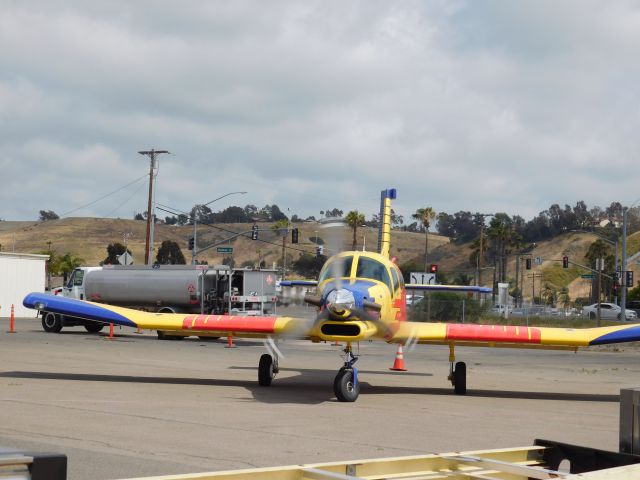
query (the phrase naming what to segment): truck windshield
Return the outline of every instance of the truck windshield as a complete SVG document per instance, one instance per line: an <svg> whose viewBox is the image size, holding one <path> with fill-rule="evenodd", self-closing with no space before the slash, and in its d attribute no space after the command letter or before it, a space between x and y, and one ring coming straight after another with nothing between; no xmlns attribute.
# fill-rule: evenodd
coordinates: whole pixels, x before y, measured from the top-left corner
<svg viewBox="0 0 640 480"><path fill-rule="evenodd" d="M76 269L72 274L67 285L67 288L71 288L74 286L82 286L83 284L84 271L82 270Z"/></svg>
<svg viewBox="0 0 640 480"><path fill-rule="evenodd" d="M353 264L353 256L347 256L345 257L339 257L331 260L325 264L319 278L318 283L321 283L326 280L330 278L334 278L334 274L340 277L350 277L352 264Z"/></svg>

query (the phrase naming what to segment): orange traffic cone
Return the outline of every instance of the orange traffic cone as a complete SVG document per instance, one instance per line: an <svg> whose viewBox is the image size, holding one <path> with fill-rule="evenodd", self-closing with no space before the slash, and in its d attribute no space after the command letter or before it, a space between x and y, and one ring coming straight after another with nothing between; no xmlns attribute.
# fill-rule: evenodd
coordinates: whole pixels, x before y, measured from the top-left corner
<svg viewBox="0 0 640 480"><path fill-rule="evenodd" d="M399 343L397 352L394 363L390 370L397 371L407 371L404 364L403 351L402 344L400 344Z"/></svg>
<svg viewBox="0 0 640 480"><path fill-rule="evenodd" d="M237 346L233 343L233 339L231 335L229 335L228 338L228 342L225 348L234 348Z"/></svg>
<svg viewBox="0 0 640 480"><path fill-rule="evenodd" d="M11 307L10 318L10 329L8 333L16 333L15 329L14 320L15 322L14 311L14 306L12 303Z"/></svg>

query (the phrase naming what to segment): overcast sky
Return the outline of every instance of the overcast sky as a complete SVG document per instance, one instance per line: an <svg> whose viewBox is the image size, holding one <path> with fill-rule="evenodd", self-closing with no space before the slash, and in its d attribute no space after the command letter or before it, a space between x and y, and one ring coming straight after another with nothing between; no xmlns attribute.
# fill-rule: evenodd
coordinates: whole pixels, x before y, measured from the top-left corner
<svg viewBox="0 0 640 480"><path fill-rule="evenodd" d="M553 203L607 205L615 199L629 205L640 197L638 177L640 133L640 3L620 1L267 1L1 1L0 10L0 219L35 220L41 208L72 216L108 216L126 218L146 209L148 160L136 151L154 148L172 152L160 158L156 201L185 210L231 191L246 190L248 194L212 204L214 211L232 204L277 204L284 212L307 217L327 208L358 209L368 215L377 211L381 188L397 187L396 211L407 216L423 205L449 213L461 210L517 213L529 219ZM88 207L79 208L131 182L135 183Z"/></svg>

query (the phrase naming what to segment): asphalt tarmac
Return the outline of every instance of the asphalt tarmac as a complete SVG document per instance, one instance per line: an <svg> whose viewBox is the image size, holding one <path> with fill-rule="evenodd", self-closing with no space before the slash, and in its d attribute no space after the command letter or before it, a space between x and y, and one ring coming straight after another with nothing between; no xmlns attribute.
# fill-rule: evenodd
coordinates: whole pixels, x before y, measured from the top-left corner
<svg viewBox="0 0 640 480"><path fill-rule="evenodd" d="M332 380L341 363L339 346L292 341L282 343L281 371L271 387L257 386L257 362L265 348L260 340L237 340L237 348L226 349L224 339L206 343L194 337L181 341L159 341L151 331L138 336L132 329L116 329L116 339L86 333L82 327L67 328L60 334L45 334L36 318L16 320L18 333L8 334L8 319L0 318L0 448L65 453L69 458L69 479L112 479L256 467L531 445L536 437L613 450L618 449L619 389L640 386L640 350L631 346L608 350L572 352L473 348L458 348L458 359L468 362L468 395L454 396L448 380L448 347L418 346L404 356L408 372L391 372L396 346L379 343L360 344L359 378L362 383L360 399L354 403L337 403L332 391Z"/></svg>

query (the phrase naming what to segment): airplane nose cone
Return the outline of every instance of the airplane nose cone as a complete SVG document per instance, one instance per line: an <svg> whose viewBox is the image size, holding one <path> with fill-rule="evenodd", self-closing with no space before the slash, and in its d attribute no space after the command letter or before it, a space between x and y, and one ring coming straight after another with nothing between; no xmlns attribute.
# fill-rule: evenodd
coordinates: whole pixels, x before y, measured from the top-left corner
<svg viewBox="0 0 640 480"><path fill-rule="evenodd" d="M355 298L352 292L346 289L338 289L330 292L326 299L326 306L331 312L339 315L344 313L346 311L352 310L356 304Z"/></svg>

